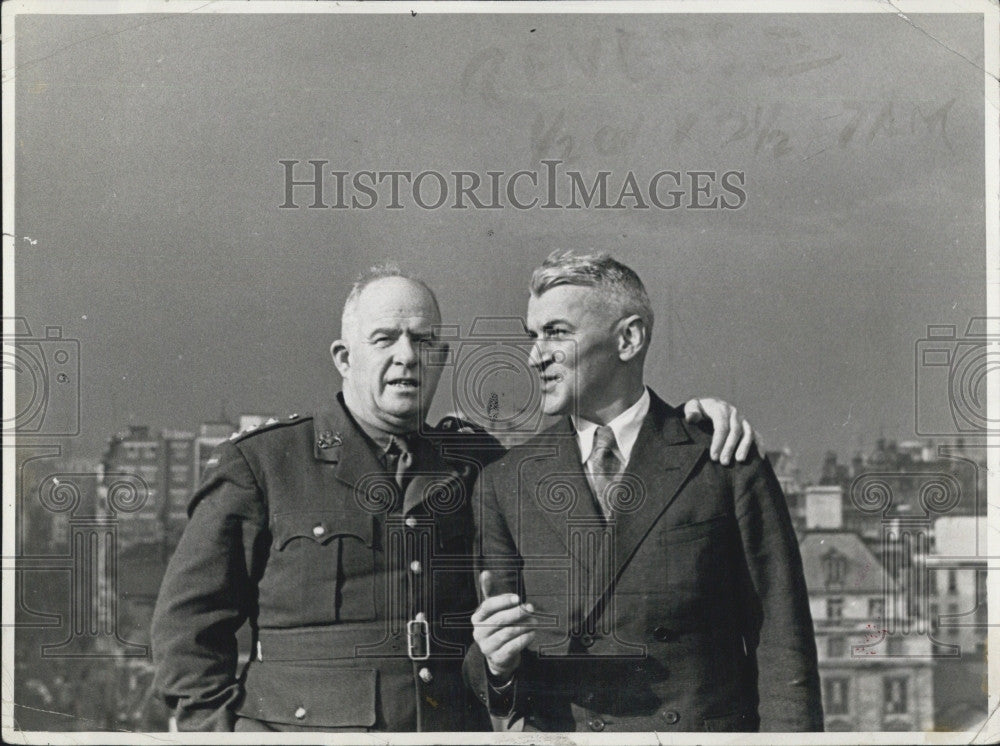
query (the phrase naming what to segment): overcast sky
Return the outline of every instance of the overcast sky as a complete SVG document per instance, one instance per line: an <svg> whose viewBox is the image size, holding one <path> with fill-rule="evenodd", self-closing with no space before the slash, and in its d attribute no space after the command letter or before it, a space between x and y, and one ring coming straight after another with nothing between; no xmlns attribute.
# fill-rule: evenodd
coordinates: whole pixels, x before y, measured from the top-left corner
<svg viewBox="0 0 1000 746"><path fill-rule="evenodd" d="M71 450L98 455L110 434L130 424L190 429L221 411L303 412L327 404L340 383L327 355L350 282L362 267L389 256L423 275L438 292L445 318L466 333L476 314L523 315L530 271L553 248L605 248L636 269L648 284L657 316L647 381L672 404L701 393L729 397L763 430L769 447L790 446L813 477L827 448L848 456L877 437L914 438L914 377L933 373L925 416L940 421L948 416L948 391L939 369L915 371L915 346L930 324L955 324L963 333L970 317L985 315L982 26L975 16L818 15L554 16L437 16L39 16L18 18L16 33L16 309L37 335L53 324L80 342L82 426ZM743 171L746 201L740 209L421 209L409 201L403 209L278 209L284 197L281 159L325 159L338 170L513 171L536 168L543 157L560 158L590 179L604 169L618 185L630 170L646 181L659 170ZM449 405L447 380L435 415Z"/></svg>

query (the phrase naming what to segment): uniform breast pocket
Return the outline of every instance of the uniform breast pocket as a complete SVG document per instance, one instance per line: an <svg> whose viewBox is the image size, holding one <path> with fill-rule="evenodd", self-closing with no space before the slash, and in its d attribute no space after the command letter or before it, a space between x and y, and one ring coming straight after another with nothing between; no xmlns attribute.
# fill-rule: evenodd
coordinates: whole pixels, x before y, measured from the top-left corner
<svg viewBox="0 0 1000 746"><path fill-rule="evenodd" d="M374 582L376 578L375 548L373 542L373 516L368 514L332 511L309 511L273 515L273 551L269 561L268 574L278 574L286 587L286 595L299 597L299 615L309 617L312 623L364 621L376 618Z"/></svg>

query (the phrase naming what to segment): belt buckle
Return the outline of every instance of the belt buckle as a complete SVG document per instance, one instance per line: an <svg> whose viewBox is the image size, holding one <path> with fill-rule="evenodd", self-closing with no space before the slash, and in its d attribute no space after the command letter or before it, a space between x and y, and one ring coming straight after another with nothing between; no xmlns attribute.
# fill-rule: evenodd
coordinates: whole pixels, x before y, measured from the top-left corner
<svg viewBox="0 0 1000 746"><path fill-rule="evenodd" d="M416 661L421 661L429 659L429 626L427 620L411 620L407 622L407 652L410 659ZM421 655L419 650L423 650Z"/></svg>

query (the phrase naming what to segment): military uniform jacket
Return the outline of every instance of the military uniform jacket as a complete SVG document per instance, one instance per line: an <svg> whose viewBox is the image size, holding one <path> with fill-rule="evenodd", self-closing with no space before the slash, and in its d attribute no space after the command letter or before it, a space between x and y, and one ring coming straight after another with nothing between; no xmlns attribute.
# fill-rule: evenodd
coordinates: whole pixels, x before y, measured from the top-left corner
<svg viewBox="0 0 1000 746"><path fill-rule="evenodd" d="M461 662L471 637L468 617L477 605L471 564L472 518L468 495L481 464L499 454L497 442L485 434L456 449L444 430L417 441L413 476L403 495L340 402L339 408L315 417L291 417L236 436L218 447L189 508L190 520L167 569L154 614L152 636L157 688L175 712L180 730L280 729L432 731L489 729L484 709L473 701L461 681ZM236 632L247 621L252 628L255 645L249 664L239 671Z"/></svg>
<svg viewBox="0 0 1000 746"><path fill-rule="evenodd" d="M504 727L560 731L683 731L822 730L822 713L814 636L798 546L782 492L770 466L753 451L748 462L725 467L708 459L709 433L684 424L683 414L654 395L624 475L612 497L615 517L605 525L583 470L575 433L568 418L485 468L476 500L482 500L480 536L483 566L494 570L498 592L517 592L536 607L536 642L523 655L512 692L499 696L487 686L483 655L474 646L465 665L468 682L497 715L509 716Z"/></svg>

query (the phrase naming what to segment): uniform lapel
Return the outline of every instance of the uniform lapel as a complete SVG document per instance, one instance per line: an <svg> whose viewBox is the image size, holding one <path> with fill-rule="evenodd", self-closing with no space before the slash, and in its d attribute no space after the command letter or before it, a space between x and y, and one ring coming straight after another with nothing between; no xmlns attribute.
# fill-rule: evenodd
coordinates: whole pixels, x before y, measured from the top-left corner
<svg viewBox="0 0 1000 746"><path fill-rule="evenodd" d="M398 489L393 475L387 474L366 437L348 415L338 394L339 405L314 417L314 457L332 465L334 477L352 488L356 504L364 510L376 514L385 513L395 502ZM415 437L414 442L415 469L403 496L403 515L424 503L433 517L439 540L444 541L467 530L466 522L458 509L463 501L468 501L466 485L457 469L444 460L433 443L422 437Z"/></svg>
<svg viewBox="0 0 1000 746"><path fill-rule="evenodd" d="M314 419L314 455L317 459L333 464L335 477L350 486L362 486L372 479L384 476L384 470L367 439L348 416L341 401L338 406L317 415Z"/></svg>

